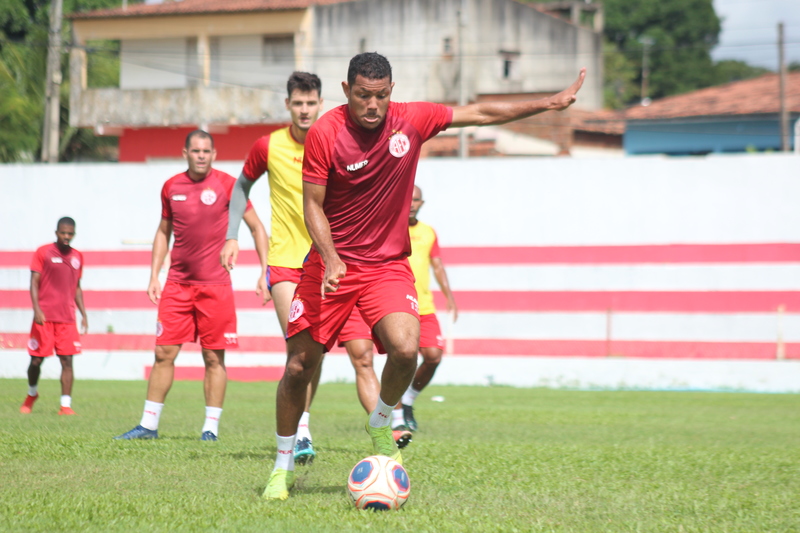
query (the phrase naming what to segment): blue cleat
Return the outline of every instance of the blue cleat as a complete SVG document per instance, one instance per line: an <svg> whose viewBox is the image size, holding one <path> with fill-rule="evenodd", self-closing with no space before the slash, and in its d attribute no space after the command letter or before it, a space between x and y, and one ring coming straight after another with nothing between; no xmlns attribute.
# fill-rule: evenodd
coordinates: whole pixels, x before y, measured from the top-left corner
<svg viewBox="0 0 800 533"><path fill-rule="evenodd" d="M131 430L121 435L114 437L114 440L132 440L139 439L143 440L158 439L158 431L148 429L140 425L139 425Z"/></svg>
<svg viewBox="0 0 800 533"><path fill-rule="evenodd" d="M296 441L294 452L294 462L303 465L312 463L316 455L311 440L307 438L303 438Z"/></svg>
<svg viewBox="0 0 800 533"><path fill-rule="evenodd" d="M219 439L218 438L213 432L209 431L204 431L206 432L203 432L200 438L201 441L216 441Z"/></svg>

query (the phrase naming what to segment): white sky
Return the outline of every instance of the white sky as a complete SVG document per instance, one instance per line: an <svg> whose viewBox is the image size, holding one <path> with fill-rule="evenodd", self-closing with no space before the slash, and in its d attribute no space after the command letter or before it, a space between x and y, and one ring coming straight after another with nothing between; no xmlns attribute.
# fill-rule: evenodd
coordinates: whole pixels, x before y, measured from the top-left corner
<svg viewBox="0 0 800 533"><path fill-rule="evenodd" d="M717 14L722 20L722 28L719 44L712 52L712 56L715 60L728 59L736 59L745 61L750 64L776 70L778 66L777 35L777 24L783 21L786 59L787 64L793 61L800 62L800 0L714 0L714 6Z"/></svg>

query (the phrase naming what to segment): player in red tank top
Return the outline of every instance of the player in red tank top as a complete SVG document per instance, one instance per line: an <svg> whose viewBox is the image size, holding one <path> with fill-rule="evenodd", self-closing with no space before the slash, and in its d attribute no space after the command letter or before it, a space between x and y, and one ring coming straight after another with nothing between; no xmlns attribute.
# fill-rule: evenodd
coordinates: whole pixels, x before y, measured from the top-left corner
<svg viewBox="0 0 800 533"><path fill-rule="evenodd" d="M74 379L72 357L82 352L75 320L75 310L76 304L82 315L81 328L83 335L88 331L88 321L80 285L83 266L82 254L69 245L75 234L75 221L68 216L58 220L56 232L57 241L37 249L31 264L31 276L30 291L34 314L28 349L31 360L28 370L29 392L19 412L29 414L38 397L38 380L44 358L57 354L62 366L61 381L62 390L60 415L74 415L71 405L71 392Z"/></svg>
<svg viewBox="0 0 800 533"><path fill-rule="evenodd" d="M147 396L140 424L115 439L157 439L160 414L174 378L174 363L184 342L200 342L205 367L204 388L206 404L205 422L201 431L201 440L216 441L227 381L224 359L226 348L238 347L235 310L230 275L220 264L218 258L224 244L228 223L228 209L235 178L211 167L216 154L211 136L200 129L188 134L183 152L189 166L188 170L169 179L163 186L161 195L162 207L161 220L153 242L150 283L147 292L152 302L158 305L158 320L156 326L155 362L149 378ZM265 280L268 246L266 230L249 203L243 218L253 234L262 269L256 286L264 304L269 299ZM175 236L170 266L163 292L158 277L166 256L171 236Z"/></svg>
<svg viewBox="0 0 800 533"><path fill-rule="evenodd" d="M550 110L563 110L573 103L586 75L583 68L572 86L549 98L511 102L485 102L452 108L430 103L390 104L393 86L390 63L378 53L363 53L352 58L343 88L347 103L326 113L311 127L306 139L303 171L304 217L313 245L290 310L287 345L287 367L277 390L277 460L263 496L267 499L287 499L294 480L292 452L296 428L305 403L306 388L326 349L330 348L354 308L358 308L374 334L378 350L387 354L378 402L365 427L372 440L373 452L403 461L390 429L391 412L411 382L416 368L420 329L414 279L406 258L410 252L408 213L421 144L448 127L501 124Z"/></svg>

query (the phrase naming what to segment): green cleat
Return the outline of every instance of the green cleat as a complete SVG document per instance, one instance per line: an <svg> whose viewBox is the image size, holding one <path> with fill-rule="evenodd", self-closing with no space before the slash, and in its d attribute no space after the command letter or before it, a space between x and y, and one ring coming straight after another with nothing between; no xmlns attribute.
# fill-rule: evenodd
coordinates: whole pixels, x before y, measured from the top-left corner
<svg viewBox="0 0 800 533"><path fill-rule="evenodd" d="M374 428L369 425L369 420L364 427L372 439L373 449L376 455L381 455L388 456L402 465L403 463L401 453L393 437L393 432L389 425L379 428Z"/></svg>
<svg viewBox="0 0 800 533"><path fill-rule="evenodd" d="M289 496L289 490L293 487L295 480L295 472L281 469L274 469L271 475L266 488L262 496L263 499L272 500L286 500Z"/></svg>

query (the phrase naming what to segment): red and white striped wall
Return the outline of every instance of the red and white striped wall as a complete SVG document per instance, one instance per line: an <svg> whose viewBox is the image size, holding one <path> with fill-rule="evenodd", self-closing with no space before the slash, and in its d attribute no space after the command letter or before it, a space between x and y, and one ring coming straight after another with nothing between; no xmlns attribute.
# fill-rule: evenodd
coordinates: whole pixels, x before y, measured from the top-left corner
<svg viewBox="0 0 800 533"><path fill-rule="evenodd" d="M436 293L441 322L452 347L436 377L437 383L506 384L521 386L738 390L800 392L800 221L791 199L800 189L784 174L794 168L795 159L781 158L712 158L693 161L650 159L586 162L521 160L421 163L419 180L427 203L420 216L437 228L449 277L459 306L459 321L451 325L440 293ZM77 364L79 377L103 379L145 379L152 361L156 311L145 295L151 254L139 241L122 238L140 232L141 224L154 233L159 214L132 193L129 206L94 235L91 223L82 225L80 214L60 211L79 220L75 246L85 252L84 293L91 330L82 340L85 353ZM233 277L239 320L240 349L226 355L231 380L279 380L284 362L284 344L271 304L263 308L254 293L258 269L254 251L245 250ZM50 239L44 234L27 249L0 250L0 377L24 377L28 361L24 350L31 321L28 265L34 248ZM323 381L355 381L346 354L337 349L325 359ZM202 364L197 345L187 345L179 360L178 379L201 379ZM130 179L147 176L147 188L158 189L149 171L170 175L159 165L117 165L114 170ZM103 195L93 195L109 218L108 183L102 182ZM114 225L120 238L118 246L91 246L106 242ZM45 365L45 376L58 377L59 364ZM96 169L87 170L89 184L100 184ZM74 165L64 178L80 184ZM36 165L36 172L51 180L50 171ZM23 215L40 223L41 212Z"/></svg>

